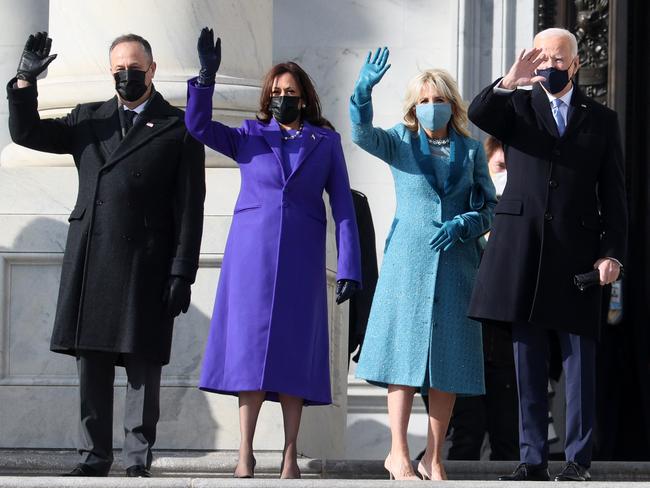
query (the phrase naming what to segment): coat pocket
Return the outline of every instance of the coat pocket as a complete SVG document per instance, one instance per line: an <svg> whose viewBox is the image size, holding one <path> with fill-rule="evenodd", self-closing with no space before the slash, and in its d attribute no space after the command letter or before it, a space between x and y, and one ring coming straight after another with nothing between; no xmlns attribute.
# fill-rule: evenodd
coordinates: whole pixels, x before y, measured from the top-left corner
<svg viewBox="0 0 650 488"><path fill-rule="evenodd" d="M75 207L72 211L68 219L68 222L76 221L81 220L84 216L86 209L86 207Z"/></svg>
<svg viewBox="0 0 650 488"><path fill-rule="evenodd" d="M501 199L495 208L495 214L518 215L522 215L523 211L523 202L520 200L507 200Z"/></svg>
<svg viewBox="0 0 650 488"><path fill-rule="evenodd" d="M479 183L476 182L472 184L470 191L469 206L470 210L474 211L478 211L482 210L485 205L485 198L483 190Z"/></svg>
<svg viewBox="0 0 650 488"><path fill-rule="evenodd" d="M144 219L145 228L150 229L161 230L165 231L171 228L173 223L171 219L163 216L157 215L146 215Z"/></svg>
<svg viewBox="0 0 650 488"><path fill-rule="evenodd" d="M252 203L250 204L243 204L236 206L234 210L234 214L237 214L244 211L256 209L261 207L261 204L257 203Z"/></svg>

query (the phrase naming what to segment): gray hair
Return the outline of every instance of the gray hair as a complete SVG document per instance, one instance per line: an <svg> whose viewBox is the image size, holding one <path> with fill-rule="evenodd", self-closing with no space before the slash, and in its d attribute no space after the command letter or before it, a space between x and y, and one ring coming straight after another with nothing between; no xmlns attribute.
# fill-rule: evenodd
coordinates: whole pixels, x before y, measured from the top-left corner
<svg viewBox="0 0 650 488"><path fill-rule="evenodd" d="M110 46L109 51L109 56L113 49L118 45L124 43L131 42L135 42L140 44L143 48L145 52L148 57L150 62L153 62L153 58L152 49L150 43L146 39L136 34L130 33L119 36L113 40Z"/></svg>
<svg viewBox="0 0 650 488"><path fill-rule="evenodd" d="M569 31L565 29L559 28L548 28L536 34L535 39L545 39L553 37L561 37L567 39L569 42L572 57L578 56L578 47L577 40L574 34Z"/></svg>

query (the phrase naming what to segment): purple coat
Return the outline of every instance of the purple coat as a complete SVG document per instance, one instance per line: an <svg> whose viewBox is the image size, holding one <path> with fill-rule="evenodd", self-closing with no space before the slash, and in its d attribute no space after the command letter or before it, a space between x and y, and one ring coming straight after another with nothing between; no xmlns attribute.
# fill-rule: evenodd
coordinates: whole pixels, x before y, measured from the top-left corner
<svg viewBox="0 0 650 488"><path fill-rule="evenodd" d="M236 394L241 391L267 391L267 399L276 400L278 392L303 398L306 404L331 404L326 282L326 214L322 196L325 189L328 193L335 223L338 252L338 278L361 281L359 240L350 188L340 137L336 132L305 123L301 138L305 142L300 151L296 170L286 179L283 171L280 128L275 120L265 123L247 119L237 130L211 120L213 87L197 87L189 80L186 125L191 134L206 145L236 161L241 171L241 185L226 246L199 387L217 393Z"/></svg>

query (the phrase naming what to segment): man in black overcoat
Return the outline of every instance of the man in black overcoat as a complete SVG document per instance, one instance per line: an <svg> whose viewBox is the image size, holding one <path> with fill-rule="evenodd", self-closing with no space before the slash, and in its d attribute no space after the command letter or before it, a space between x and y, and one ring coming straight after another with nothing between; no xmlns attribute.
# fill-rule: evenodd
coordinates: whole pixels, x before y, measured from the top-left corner
<svg viewBox="0 0 650 488"><path fill-rule="evenodd" d="M108 101L79 104L65 117L54 119L39 118L36 79L57 56L50 54L51 41L45 32L30 36L21 57L16 77L8 83L9 125L12 141L35 150L73 155L79 178L78 196L70 217L51 350L76 356L80 385L80 452L83 460L68 476L107 476L113 460L112 440L113 384L116 364L125 367L128 380L125 404L123 461L128 477L148 477L159 412L161 367L169 361L174 317L189 308L190 288L196 276L202 230L205 189L204 148L186 132L183 111L173 107L155 90L152 82L156 68L149 42L134 33L116 38L110 48L110 63L117 95Z"/></svg>
<svg viewBox="0 0 650 488"><path fill-rule="evenodd" d="M521 54L506 76L487 87L474 99L469 109L469 117L481 129L503 141L506 148L507 184L495 211L493 226L477 277L469 311L470 317L486 322L493 321L511 323L520 403L519 435L521 463L512 475L502 476L503 480L549 480L548 462L547 329L556 329L561 344L566 383L567 416L565 453L567 464L555 479L559 481L583 481L589 479L594 416L595 348L600 320L601 289L597 286L581 291L574 284L574 275L598 269L601 286L617 280L625 256L627 224L623 158L616 113L583 94L573 80L580 66L575 35L562 29L549 29L536 35L533 50ZM533 84L533 91L516 88Z"/></svg>

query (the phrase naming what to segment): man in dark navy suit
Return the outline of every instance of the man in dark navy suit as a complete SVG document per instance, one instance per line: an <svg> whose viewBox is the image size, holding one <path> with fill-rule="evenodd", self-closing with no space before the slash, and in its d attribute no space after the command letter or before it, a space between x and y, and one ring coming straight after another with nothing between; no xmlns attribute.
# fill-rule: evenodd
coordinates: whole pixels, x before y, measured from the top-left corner
<svg viewBox="0 0 650 488"><path fill-rule="evenodd" d="M573 81L580 66L575 36L564 29L549 29L536 34L533 50L521 54L506 76L496 81L481 92L470 105L469 117L478 126L505 144L508 180L500 201L496 207L493 228L477 277L469 312L470 317L486 322L511 323L520 403L519 438L521 463L512 474L499 478L503 480L548 480L547 399L548 359L547 329L555 329L560 339L566 382L567 417L565 453L567 464L555 478L559 481L584 481L590 479L588 469L591 463L594 414L595 343L599 335L601 290L598 286L581 291L574 285L574 275L598 269L601 285L610 284L618 278L625 253L627 225L622 149L616 113L584 95ZM533 91L516 89L533 84Z"/></svg>

